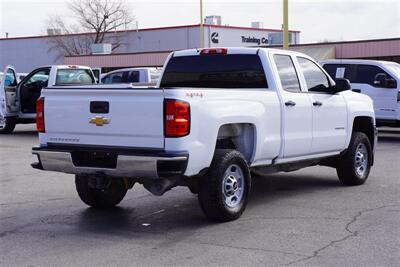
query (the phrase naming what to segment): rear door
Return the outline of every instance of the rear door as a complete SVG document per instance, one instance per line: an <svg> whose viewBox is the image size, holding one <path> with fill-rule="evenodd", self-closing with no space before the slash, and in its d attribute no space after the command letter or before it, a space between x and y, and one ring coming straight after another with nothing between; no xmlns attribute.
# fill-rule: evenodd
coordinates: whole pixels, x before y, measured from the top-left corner
<svg viewBox="0 0 400 267"><path fill-rule="evenodd" d="M3 76L1 79L0 90L0 113L2 117L15 116L19 113L19 103L17 91L17 84L18 82L16 73L13 67L7 66L4 71Z"/></svg>
<svg viewBox="0 0 400 267"><path fill-rule="evenodd" d="M301 91L299 79L291 56L287 55L274 54L273 58L278 71L282 88L281 92L283 103L283 125L284 131L283 136L284 142L283 157L286 158L308 155L310 152L312 140L312 116L311 101L308 95Z"/></svg>
<svg viewBox="0 0 400 267"><path fill-rule="evenodd" d="M71 144L78 145L94 145L110 147L149 148L160 149L164 147L163 118L163 89L142 89L123 88L108 89L105 85L100 88L64 87L58 87L43 90L42 95L45 99L45 134L41 136L41 143Z"/></svg>

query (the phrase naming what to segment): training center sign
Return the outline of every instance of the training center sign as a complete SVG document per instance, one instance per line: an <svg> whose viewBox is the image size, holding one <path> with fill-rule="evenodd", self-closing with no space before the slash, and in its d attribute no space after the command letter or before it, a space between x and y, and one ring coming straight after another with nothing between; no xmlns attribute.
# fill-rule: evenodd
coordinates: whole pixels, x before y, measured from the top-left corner
<svg viewBox="0 0 400 267"><path fill-rule="evenodd" d="M267 31L240 29L210 27L205 29L208 34L209 38L208 43L209 47L234 46L264 46L269 44L268 36L269 32ZM207 46L207 39L205 43Z"/></svg>

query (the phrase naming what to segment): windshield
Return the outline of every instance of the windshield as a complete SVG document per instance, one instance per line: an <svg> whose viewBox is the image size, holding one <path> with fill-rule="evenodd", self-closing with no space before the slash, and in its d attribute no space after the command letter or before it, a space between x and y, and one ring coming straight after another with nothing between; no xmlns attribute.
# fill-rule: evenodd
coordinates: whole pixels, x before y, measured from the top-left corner
<svg viewBox="0 0 400 267"><path fill-rule="evenodd" d="M267 88L267 83L265 75L259 56L252 54L229 54L227 55L209 55L172 57L168 63L161 79L160 87L166 87L219 88Z"/></svg>
<svg viewBox="0 0 400 267"><path fill-rule="evenodd" d="M89 69L59 69L56 76L56 85L66 85L87 84L93 84L95 83L95 79L91 70Z"/></svg>

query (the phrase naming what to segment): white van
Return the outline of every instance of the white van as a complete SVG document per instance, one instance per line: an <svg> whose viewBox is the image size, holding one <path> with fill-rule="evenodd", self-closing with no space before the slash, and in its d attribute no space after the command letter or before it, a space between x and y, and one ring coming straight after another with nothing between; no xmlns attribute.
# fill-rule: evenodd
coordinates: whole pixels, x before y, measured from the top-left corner
<svg viewBox="0 0 400 267"><path fill-rule="evenodd" d="M319 62L332 78L344 78L349 80L353 91L365 94L371 97L374 102L374 107L377 123L380 126L395 126L400 127L400 64L393 62L386 61L366 60L351 59L347 60L341 59L337 59L333 60L326 60Z"/></svg>

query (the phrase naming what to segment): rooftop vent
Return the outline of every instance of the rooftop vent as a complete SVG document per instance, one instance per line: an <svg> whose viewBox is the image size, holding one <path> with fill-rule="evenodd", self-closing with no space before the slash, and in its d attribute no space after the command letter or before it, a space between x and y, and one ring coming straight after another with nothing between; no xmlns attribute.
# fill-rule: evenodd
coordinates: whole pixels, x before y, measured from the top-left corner
<svg viewBox="0 0 400 267"><path fill-rule="evenodd" d="M96 43L91 45L91 50L92 54L111 54L112 50L112 44L104 43Z"/></svg>
<svg viewBox="0 0 400 267"><path fill-rule="evenodd" d="M259 28L259 29L263 28L263 22L257 21L255 22L251 22L251 28Z"/></svg>
<svg viewBox="0 0 400 267"><path fill-rule="evenodd" d="M55 28L48 28L47 31L47 35L60 35L61 33L61 29Z"/></svg>
<svg viewBox="0 0 400 267"><path fill-rule="evenodd" d="M205 24L214 25L222 25L221 23L222 21L221 16L213 15L209 15L211 16L207 16L204 18L204 22Z"/></svg>

